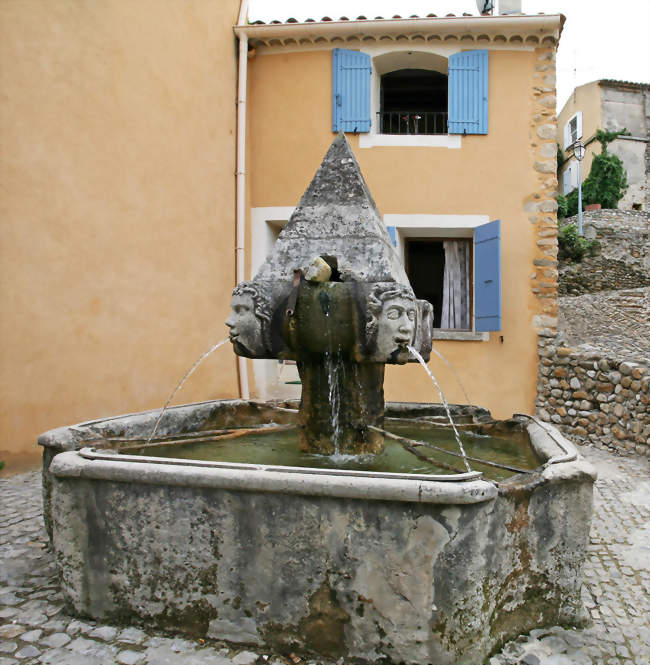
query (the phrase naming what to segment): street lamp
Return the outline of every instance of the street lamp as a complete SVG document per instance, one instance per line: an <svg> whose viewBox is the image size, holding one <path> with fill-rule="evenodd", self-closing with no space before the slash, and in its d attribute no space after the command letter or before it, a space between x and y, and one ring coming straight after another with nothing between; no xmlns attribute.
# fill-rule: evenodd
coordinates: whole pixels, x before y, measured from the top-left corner
<svg viewBox="0 0 650 665"><path fill-rule="evenodd" d="M582 190L581 167L581 163L585 155L586 150L584 144L578 139L573 145L573 153L578 163L578 235L583 236L582 211Z"/></svg>

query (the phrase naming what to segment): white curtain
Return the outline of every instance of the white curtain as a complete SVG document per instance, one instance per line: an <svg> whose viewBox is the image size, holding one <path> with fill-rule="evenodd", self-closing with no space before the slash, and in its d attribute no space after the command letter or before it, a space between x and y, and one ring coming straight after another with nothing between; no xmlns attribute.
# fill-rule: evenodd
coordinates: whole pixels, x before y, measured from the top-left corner
<svg viewBox="0 0 650 665"><path fill-rule="evenodd" d="M443 297L440 328L445 329L470 329L470 242L463 240L444 240L443 244L445 259L443 286Z"/></svg>

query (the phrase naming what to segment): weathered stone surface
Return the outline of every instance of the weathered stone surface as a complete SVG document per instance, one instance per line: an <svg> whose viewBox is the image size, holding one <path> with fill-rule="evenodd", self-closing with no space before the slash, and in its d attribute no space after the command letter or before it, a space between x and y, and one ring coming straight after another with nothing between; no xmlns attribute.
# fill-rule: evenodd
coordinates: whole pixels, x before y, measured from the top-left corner
<svg viewBox="0 0 650 665"><path fill-rule="evenodd" d="M397 282L408 285L408 279L392 243L345 136L341 133L331 145L322 163L287 224L280 234L272 250L254 279L259 280L291 280L295 268L305 269L315 256L336 256L341 280L367 282Z"/></svg>
<svg viewBox="0 0 650 665"><path fill-rule="evenodd" d="M409 662L477 663L496 642L537 624L577 620L580 588L574 571L585 552L592 478L580 462L551 466L537 482L500 486L501 494L486 502L435 504L424 501L375 500L333 495L332 479L287 474L301 491L290 494L260 490L241 471L241 492L230 482L226 488L211 487L208 476L194 488L162 465L152 465L150 482L114 482L114 461L92 462L94 481L82 480L67 466L78 454L70 452L56 457L51 468L54 478L53 542L63 571L63 591L75 609L105 620L137 614L149 624L275 649L312 648L327 656L374 659L377 653ZM76 637L66 648L90 657L100 653L102 628L95 628L88 637ZM545 433L546 454L563 453ZM327 482L328 492L311 493L315 482ZM160 515L175 527L160 531ZM146 646L150 649L173 649L162 644ZM148 465L138 464L134 470L141 474ZM105 480L96 474L105 463ZM504 607L499 600L506 596L513 599ZM345 478L346 489L359 484ZM482 619L487 604L490 624ZM422 483L419 498L429 492ZM455 484L441 483L448 492ZM71 510L84 504L84 511Z"/></svg>
<svg viewBox="0 0 650 665"><path fill-rule="evenodd" d="M545 139L555 139L557 130L557 126L554 124L543 124L538 126L537 130L537 134L540 138Z"/></svg>

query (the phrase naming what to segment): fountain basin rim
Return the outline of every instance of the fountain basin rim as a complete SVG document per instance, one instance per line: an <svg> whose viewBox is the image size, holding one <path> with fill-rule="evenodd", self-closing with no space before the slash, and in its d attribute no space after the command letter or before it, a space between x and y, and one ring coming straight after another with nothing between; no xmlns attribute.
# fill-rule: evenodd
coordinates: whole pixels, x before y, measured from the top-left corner
<svg viewBox="0 0 650 665"><path fill-rule="evenodd" d="M48 471L57 478L75 478L155 485L214 488L251 492L263 492L371 500L451 504L473 504L496 499L498 492L496 485L479 478L455 479L455 482L418 479L400 477L385 477L389 474L338 470L310 470L294 467L290 470L265 466L184 460L173 460L161 458L142 458L138 460L133 456L97 453L88 449L81 451L66 451L55 456Z"/></svg>
<svg viewBox="0 0 650 665"><path fill-rule="evenodd" d="M168 464L172 463L175 465L220 468L268 472L300 473L311 474L327 474L339 476L351 476L356 477L435 481L440 482L463 482L481 479L484 473L478 471L473 471L460 474L432 474L400 473L329 468L288 466L259 464L239 462L222 462L203 460L194 460L183 458L166 458L138 455L124 455L117 452L103 452L91 447L80 449L79 454L86 459L100 459L112 461L116 460L120 461L159 464Z"/></svg>

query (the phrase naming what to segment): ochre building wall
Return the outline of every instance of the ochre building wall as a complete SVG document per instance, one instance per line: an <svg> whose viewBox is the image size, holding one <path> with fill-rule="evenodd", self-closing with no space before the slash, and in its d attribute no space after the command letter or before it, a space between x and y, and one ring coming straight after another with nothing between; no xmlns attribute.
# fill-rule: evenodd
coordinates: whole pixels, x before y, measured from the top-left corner
<svg viewBox="0 0 650 665"><path fill-rule="evenodd" d="M0 2L0 47L2 99L0 103L2 242L0 246L1 310L0 457L9 463L21 456L37 457L36 435L47 429L75 422L161 406L182 375L203 352L227 333L225 325L234 278L234 214L236 43L232 31L239 8L239 0L105 0ZM217 351L193 377L175 400L181 402L237 395L236 365L229 345Z"/></svg>
<svg viewBox="0 0 650 665"><path fill-rule="evenodd" d="M537 330L545 326L556 326L557 304L555 137L556 133L554 49L490 51L489 135L462 137L462 149L419 147L377 147L360 149L358 136L347 135L381 214L486 214L502 221L502 284L503 326L500 332L490 334L489 342L435 341L435 345L453 364L473 403L488 407L497 418L534 410L537 373ZM250 206L296 206L334 136L331 131L331 50L306 52L259 54L249 60L249 149L252 156L249 170ZM420 366L388 367L384 392L388 400L439 401L438 395ZM448 367L432 356L430 364L450 402L465 402L463 394Z"/></svg>
<svg viewBox="0 0 650 665"><path fill-rule="evenodd" d="M564 149L564 128L569 119L578 111L582 111L583 129L582 140L584 144L593 137L598 129L603 129L602 114L601 89L598 80L575 88L571 95L558 115L558 143ZM595 155L600 153L601 149L600 142L591 142L586 147L586 152L582 164L582 181L588 176ZM569 150L564 152L567 158L572 156L573 151Z"/></svg>

